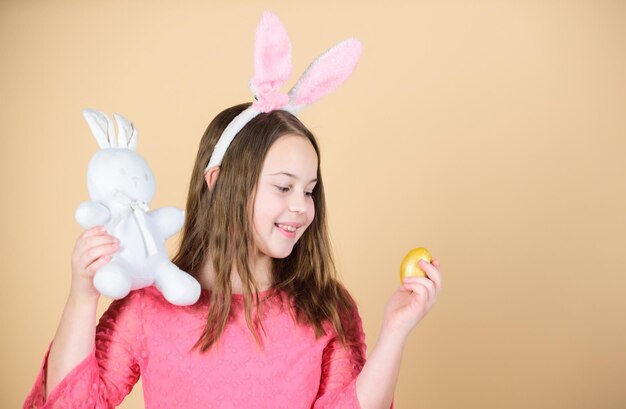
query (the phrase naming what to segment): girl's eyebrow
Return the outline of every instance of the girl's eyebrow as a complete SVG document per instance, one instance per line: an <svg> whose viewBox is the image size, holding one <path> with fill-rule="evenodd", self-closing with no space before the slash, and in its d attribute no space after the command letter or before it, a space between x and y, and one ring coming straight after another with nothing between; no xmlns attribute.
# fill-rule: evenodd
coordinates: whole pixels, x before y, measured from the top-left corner
<svg viewBox="0 0 626 409"><path fill-rule="evenodd" d="M287 172L276 172L278 173L271 174L268 176L284 175L297 179L299 178L297 176ZM316 177L315 179L310 180L308 183L318 182L317 181Z"/></svg>

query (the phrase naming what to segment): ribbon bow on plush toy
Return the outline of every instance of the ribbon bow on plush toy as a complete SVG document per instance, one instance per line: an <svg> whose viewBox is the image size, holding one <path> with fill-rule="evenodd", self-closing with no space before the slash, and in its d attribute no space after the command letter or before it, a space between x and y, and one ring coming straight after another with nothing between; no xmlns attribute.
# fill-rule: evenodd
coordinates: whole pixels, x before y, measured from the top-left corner
<svg viewBox="0 0 626 409"><path fill-rule="evenodd" d="M120 250L112 256L111 261L98 269L94 276L94 285L101 294L113 299L123 298L132 290L154 285L171 304L188 305L195 303L200 295L200 285L193 277L178 268L168 259L164 241L180 230L184 220L184 212L174 207L165 207L150 211L149 206L155 191L154 176L147 163L135 150L137 143L137 131L129 120L115 113L118 130L117 140L112 120L107 115L99 111L88 109L83 111L83 115L101 149L91 159L88 166L88 189L92 201L81 203L75 213L76 220L83 228L87 229L103 224L109 233L120 240Z"/></svg>
<svg viewBox="0 0 626 409"><path fill-rule="evenodd" d="M288 94L279 89L291 76L291 46L286 30L278 17L267 11L262 17L255 34L254 55L254 75L250 82L250 88L255 96L255 100L250 107L242 112L227 126L217 143L205 171L220 164L228 147L237 134L249 121L262 112L269 112L275 110L284 110L296 115L300 110L333 91L347 79L353 72L361 54L362 46L359 40L348 39L336 44L316 59L306 70Z"/></svg>

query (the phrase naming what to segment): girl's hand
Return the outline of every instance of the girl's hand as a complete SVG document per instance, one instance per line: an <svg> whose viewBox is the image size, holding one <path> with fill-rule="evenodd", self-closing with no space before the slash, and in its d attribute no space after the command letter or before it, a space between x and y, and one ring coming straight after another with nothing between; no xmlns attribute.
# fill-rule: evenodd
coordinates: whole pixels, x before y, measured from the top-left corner
<svg viewBox="0 0 626 409"><path fill-rule="evenodd" d="M418 261L420 268L426 273L428 278L424 277L406 277L403 281L403 286L393 293L386 305L385 310L385 315L383 328L389 330L393 335L407 337L409 334L434 305L441 288L442 281L441 274L439 270L440 265L439 260L434 259L431 264L423 260Z"/></svg>
<svg viewBox="0 0 626 409"><path fill-rule="evenodd" d="M97 300L100 294L93 284L93 278L96 271L102 266L111 260L111 255L119 249L119 239L112 236L107 233L105 228L101 226L97 226L84 232L77 240L71 257L72 275L72 281L70 293L70 297L74 297L83 300Z"/></svg>

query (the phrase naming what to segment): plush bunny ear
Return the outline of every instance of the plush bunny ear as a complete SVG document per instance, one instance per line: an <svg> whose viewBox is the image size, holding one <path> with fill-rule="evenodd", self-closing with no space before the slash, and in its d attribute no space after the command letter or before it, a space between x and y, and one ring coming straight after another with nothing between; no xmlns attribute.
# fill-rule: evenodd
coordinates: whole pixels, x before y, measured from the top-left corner
<svg viewBox="0 0 626 409"><path fill-rule="evenodd" d="M112 147L116 146L114 125L110 118L103 112L92 109L85 109L82 113L87 123L91 130L93 135L101 149Z"/></svg>
<svg viewBox="0 0 626 409"><path fill-rule="evenodd" d="M127 148L135 151L137 144L137 131L131 121L121 115L116 113L114 116L117 123L118 129L118 146Z"/></svg>
<svg viewBox="0 0 626 409"><path fill-rule="evenodd" d="M285 109L295 114L303 108L311 104L327 94L333 91L347 79L353 72L360 57L362 50L362 45L360 41L355 39L347 39L337 44L325 52L312 63L303 74L289 93L290 100L289 105Z"/></svg>
<svg viewBox="0 0 626 409"><path fill-rule="evenodd" d="M287 81L291 74L291 45L285 28L277 16L269 12L265 12L260 21L255 34L254 57L254 75L250 82L251 90L256 97L255 107L265 112L276 109L275 105L285 105L288 101L288 95L280 91L280 87Z"/></svg>

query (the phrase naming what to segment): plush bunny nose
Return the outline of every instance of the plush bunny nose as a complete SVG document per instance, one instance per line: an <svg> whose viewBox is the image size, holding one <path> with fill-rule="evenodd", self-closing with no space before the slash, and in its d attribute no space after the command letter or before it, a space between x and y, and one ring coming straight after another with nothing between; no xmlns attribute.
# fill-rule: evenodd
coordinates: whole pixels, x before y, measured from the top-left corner
<svg viewBox="0 0 626 409"><path fill-rule="evenodd" d="M133 182L136 189L138 187L139 179L141 179L137 176L133 176L132 179Z"/></svg>

